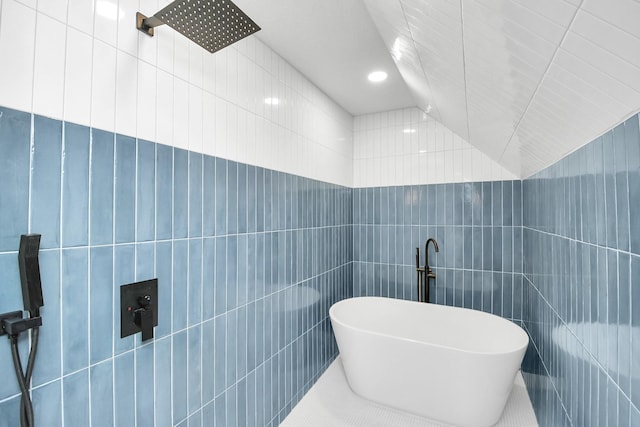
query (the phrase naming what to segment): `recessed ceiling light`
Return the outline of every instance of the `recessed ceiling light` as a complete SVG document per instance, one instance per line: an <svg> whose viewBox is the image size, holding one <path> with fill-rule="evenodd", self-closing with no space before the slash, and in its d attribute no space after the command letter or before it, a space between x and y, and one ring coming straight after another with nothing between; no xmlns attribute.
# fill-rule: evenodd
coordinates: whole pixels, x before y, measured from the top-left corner
<svg viewBox="0 0 640 427"><path fill-rule="evenodd" d="M368 76L369 81L374 82L381 82L387 79L387 73L383 71L375 71L371 73Z"/></svg>
<svg viewBox="0 0 640 427"><path fill-rule="evenodd" d="M416 129L412 128L405 128L403 131L403 133L409 134L410 133L415 133L416 131Z"/></svg>
<svg viewBox="0 0 640 427"><path fill-rule="evenodd" d="M265 98L264 103L270 105L278 105L279 103L279 99L277 98L268 97L270 98Z"/></svg>

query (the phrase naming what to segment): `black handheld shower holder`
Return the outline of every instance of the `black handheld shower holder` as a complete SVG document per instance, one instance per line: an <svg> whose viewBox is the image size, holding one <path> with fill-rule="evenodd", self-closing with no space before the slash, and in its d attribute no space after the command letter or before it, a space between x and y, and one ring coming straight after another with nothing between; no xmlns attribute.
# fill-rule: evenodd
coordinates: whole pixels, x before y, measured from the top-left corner
<svg viewBox="0 0 640 427"><path fill-rule="evenodd" d="M40 315L40 309L44 304L43 299L38 255L41 235L37 234L21 235L18 259L24 306L24 310L28 312L28 317L24 317L23 311L14 311L0 314L0 336L8 335L11 345L12 359L21 393L20 420L20 427L34 427L34 413L29 391L38 346L39 328L43 324ZM23 371L18 345L18 339L21 333L30 331L31 344L26 371Z"/></svg>

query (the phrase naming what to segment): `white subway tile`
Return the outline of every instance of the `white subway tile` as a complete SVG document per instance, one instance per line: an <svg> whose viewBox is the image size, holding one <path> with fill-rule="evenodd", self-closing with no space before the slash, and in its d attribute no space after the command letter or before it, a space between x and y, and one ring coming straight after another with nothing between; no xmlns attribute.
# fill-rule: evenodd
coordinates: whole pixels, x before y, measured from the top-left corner
<svg viewBox="0 0 640 427"><path fill-rule="evenodd" d="M101 129L111 131L115 130L116 74L116 48L94 38L93 49L93 65L92 82L91 105L91 126Z"/></svg>
<svg viewBox="0 0 640 427"><path fill-rule="evenodd" d="M136 14L138 10L139 3L125 0L119 1L118 8L118 30L117 43L118 49L136 57L138 54L138 40L140 35L143 35L137 30L136 23Z"/></svg>
<svg viewBox="0 0 640 427"><path fill-rule="evenodd" d="M189 81L189 64L190 66L189 58L191 41L181 34L168 27L163 29L166 31L170 31L174 32L174 49L173 68L175 76L187 82Z"/></svg>
<svg viewBox="0 0 640 427"><path fill-rule="evenodd" d="M188 146L190 151L202 153L203 151L203 93L200 88L190 83L189 88L189 100L188 119L189 123L188 138L189 142Z"/></svg>
<svg viewBox="0 0 640 427"><path fill-rule="evenodd" d="M214 156L217 155L215 140L215 97L212 93L204 92L203 93L203 153Z"/></svg>
<svg viewBox="0 0 640 427"><path fill-rule="evenodd" d="M116 132L127 135L136 135L137 123L137 112L138 92L137 88L138 64L137 58L120 50L117 52L116 83Z"/></svg>
<svg viewBox="0 0 640 427"><path fill-rule="evenodd" d="M117 43L118 29L118 0L95 0L94 19L94 37L110 45L115 47Z"/></svg>
<svg viewBox="0 0 640 427"><path fill-rule="evenodd" d="M193 42L189 42L189 82L193 85L201 89L203 85L203 54L212 55L206 51L199 45Z"/></svg>
<svg viewBox="0 0 640 427"><path fill-rule="evenodd" d="M0 105L31 112L33 93L33 77L34 67L33 54L35 47L35 34L36 14L34 10L12 0L4 0L1 5L0 26L0 58L2 58L2 66L0 66Z"/></svg>
<svg viewBox="0 0 640 427"><path fill-rule="evenodd" d="M153 38L157 40L157 67L169 73L173 74L174 68L174 52L175 48L174 44L174 40L176 32L164 27L163 31L155 31Z"/></svg>
<svg viewBox="0 0 640 427"><path fill-rule="evenodd" d="M189 88L187 82L177 77L174 77L173 117L173 145L175 147L187 150L189 147L189 124L188 119L189 97Z"/></svg>
<svg viewBox="0 0 640 427"><path fill-rule="evenodd" d="M64 80L65 60L66 28L63 24L45 15L39 14L36 32L33 89L33 112L42 115L58 119L63 119Z"/></svg>
<svg viewBox="0 0 640 427"><path fill-rule="evenodd" d="M138 60L138 79L137 114L137 137L151 141L156 141L156 107L157 87L156 68L146 62Z"/></svg>
<svg viewBox="0 0 640 427"><path fill-rule="evenodd" d="M90 123L91 100L92 86L92 51L93 49L91 37L72 28L67 28L67 34L66 57L65 67L64 120L86 125Z"/></svg>
<svg viewBox="0 0 640 427"><path fill-rule="evenodd" d="M228 158L227 149L227 105L226 101L219 97L216 97L215 110L215 140L216 150L219 156L224 158Z"/></svg>
<svg viewBox="0 0 640 427"><path fill-rule="evenodd" d="M155 105L156 111L156 135L157 141L163 144L173 146L173 119L174 97L174 80L172 75L158 68L156 78L157 78L156 87L156 101Z"/></svg>

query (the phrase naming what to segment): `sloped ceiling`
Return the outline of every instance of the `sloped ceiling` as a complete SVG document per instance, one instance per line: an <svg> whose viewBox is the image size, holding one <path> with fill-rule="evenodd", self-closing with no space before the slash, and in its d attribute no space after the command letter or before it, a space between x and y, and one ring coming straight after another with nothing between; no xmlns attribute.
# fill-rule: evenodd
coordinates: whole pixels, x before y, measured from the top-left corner
<svg viewBox="0 0 640 427"><path fill-rule="evenodd" d="M415 102L368 13L364 3L360 0L235 0L236 4L263 28L255 35L273 49L352 115L360 115L415 106ZM386 70L389 78L382 84L371 84L366 77L373 70Z"/></svg>
<svg viewBox="0 0 640 427"><path fill-rule="evenodd" d="M636 0L535 0L363 0L371 17L419 107L517 175L527 177L595 138L640 109L640 2Z"/></svg>

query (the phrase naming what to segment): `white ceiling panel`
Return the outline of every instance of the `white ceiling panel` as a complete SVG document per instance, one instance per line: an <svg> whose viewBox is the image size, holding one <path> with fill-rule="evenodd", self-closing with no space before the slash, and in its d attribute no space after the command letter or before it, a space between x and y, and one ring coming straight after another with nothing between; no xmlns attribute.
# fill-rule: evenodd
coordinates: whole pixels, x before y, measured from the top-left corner
<svg viewBox="0 0 640 427"><path fill-rule="evenodd" d="M607 22L612 26L619 28L639 38L640 38L640 2L632 0L617 0L613 1L591 0L584 0L582 9Z"/></svg>
<svg viewBox="0 0 640 427"><path fill-rule="evenodd" d="M375 24L380 28L378 17L393 3L405 11L405 21L395 20L395 31L413 39L424 77L430 89L430 104L437 106L442 123L461 135L469 142L518 175L526 177L587 143L640 109L640 3L634 0L607 2L595 0L541 0L534 2L523 0L364 0ZM387 23L385 40L393 40L393 28ZM414 98L425 101L423 95L414 91Z"/></svg>

